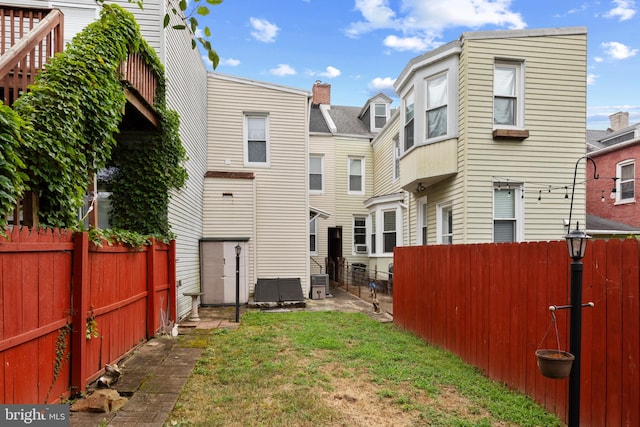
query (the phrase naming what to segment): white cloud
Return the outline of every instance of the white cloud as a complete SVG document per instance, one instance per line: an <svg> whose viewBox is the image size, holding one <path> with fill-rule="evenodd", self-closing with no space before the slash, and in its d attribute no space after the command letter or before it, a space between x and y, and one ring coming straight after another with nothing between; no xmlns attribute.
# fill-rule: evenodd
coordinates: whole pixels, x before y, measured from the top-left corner
<svg viewBox="0 0 640 427"><path fill-rule="evenodd" d="M277 25L273 24L266 20L252 17L250 17L250 23L253 30L251 34L256 40L267 43L271 43L275 41L279 28Z"/></svg>
<svg viewBox="0 0 640 427"><path fill-rule="evenodd" d="M382 78L378 77L373 79L369 84L369 89L379 91L385 91L390 89L394 92L393 84L396 80L389 77Z"/></svg>
<svg viewBox="0 0 640 427"><path fill-rule="evenodd" d="M600 63L604 62L604 58L600 57L601 56L597 56L593 58L596 63Z"/></svg>
<svg viewBox="0 0 640 427"><path fill-rule="evenodd" d="M398 50L417 50L421 42L425 49L432 47L445 29L453 27L461 27L478 28L488 25L517 29L525 28L526 24L521 15L510 10L511 0L451 0L445 1L404 0L400 9L396 12L389 6L390 0L356 0L355 9L361 13L364 20L350 24L346 31L348 36L355 37L367 32L384 29L399 32L403 35L390 35L385 38L385 45Z"/></svg>
<svg viewBox="0 0 640 427"><path fill-rule="evenodd" d="M318 73L319 76L330 78L334 78L340 76L342 72L338 69L332 66L328 66L327 68L326 66L326 70L327 71Z"/></svg>
<svg viewBox="0 0 640 427"><path fill-rule="evenodd" d="M384 39L383 44L386 46L399 51L424 51L428 49L433 46L433 41L428 42L418 37L406 37L402 38L395 35L389 35Z"/></svg>
<svg viewBox="0 0 640 427"><path fill-rule="evenodd" d="M222 58L224 59L220 59L220 63L218 64L222 65L234 67L238 66L240 64L240 60L231 58Z"/></svg>
<svg viewBox="0 0 640 427"><path fill-rule="evenodd" d="M616 18L620 21L625 21L631 19L635 15L636 11L635 2L632 0L613 0L613 2L616 6L605 14L603 16L606 18Z"/></svg>
<svg viewBox="0 0 640 427"><path fill-rule="evenodd" d="M606 54L613 59L617 60L626 59L634 56L638 53L638 49L633 49L621 43L617 42L605 42L600 45L604 49Z"/></svg>
<svg viewBox="0 0 640 427"><path fill-rule="evenodd" d="M587 75L587 85L591 85L595 84L596 80L599 76L600 75L593 74L591 73Z"/></svg>
<svg viewBox="0 0 640 427"><path fill-rule="evenodd" d="M287 64L278 64L278 67L269 70L270 73L277 76L286 76L295 75L297 71Z"/></svg>

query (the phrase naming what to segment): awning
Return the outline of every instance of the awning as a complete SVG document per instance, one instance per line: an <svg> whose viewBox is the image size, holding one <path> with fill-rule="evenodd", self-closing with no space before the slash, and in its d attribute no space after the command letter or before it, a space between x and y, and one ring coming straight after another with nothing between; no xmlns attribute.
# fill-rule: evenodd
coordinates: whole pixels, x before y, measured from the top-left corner
<svg viewBox="0 0 640 427"><path fill-rule="evenodd" d="M316 208L310 206L310 217L309 219L310 221L317 218L326 219L330 216L330 214L326 212Z"/></svg>

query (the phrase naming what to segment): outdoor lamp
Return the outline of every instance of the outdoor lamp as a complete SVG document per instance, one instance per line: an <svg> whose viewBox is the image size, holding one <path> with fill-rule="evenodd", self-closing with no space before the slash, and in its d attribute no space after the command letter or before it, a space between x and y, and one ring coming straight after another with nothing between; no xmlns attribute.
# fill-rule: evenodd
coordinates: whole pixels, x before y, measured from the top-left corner
<svg viewBox="0 0 640 427"><path fill-rule="evenodd" d="M567 243L569 255L573 260L579 260L583 258L585 254L587 241L592 236L589 236L583 231L579 229L579 221L576 224L576 229L569 232L569 234L565 236Z"/></svg>
<svg viewBox="0 0 640 427"><path fill-rule="evenodd" d="M241 252L241 248L242 249L240 245L238 243L235 247L235 250L236 256L240 256Z"/></svg>

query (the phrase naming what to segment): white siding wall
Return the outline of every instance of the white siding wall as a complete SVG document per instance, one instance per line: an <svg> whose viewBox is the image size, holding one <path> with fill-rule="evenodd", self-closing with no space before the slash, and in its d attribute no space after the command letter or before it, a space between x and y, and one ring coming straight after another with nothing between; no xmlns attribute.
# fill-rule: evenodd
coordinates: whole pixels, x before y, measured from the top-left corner
<svg viewBox="0 0 640 427"><path fill-rule="evenodd" d="M309 261L308 240L308 221L309 217L307 184L308 128L308 93L300 90L213 74L209 75L209 91L208 171L232 171L255 172L256 219L255 258L249 261L255 264L255 278L286 277L299 277L303 286L303 293L308 294ZM263 112L269 115L270 166L263 168L244 167L243 156L243 112ZM254 289L255 283L250 283L250 291ZM210 198L207 191L205 199ZM205 209L205 218L209 214Z"/></svg>
<svg viewBox="0 0 640 427"><path fill-rule="evenodd" d="M328 228L336 226L336 180L335 176L336 164L335 142L333 136L321 135L311 135L309 142L309 154L320 154L324 155L324 190L322 195L309 195L309 205L328 213L330 216L326 219L316 218L317 234L317 243L318 255L310 257L317 262L310 262L310 268L311 274L315 274L320 273L319 263L322 267L322 273L328 273L325 269L325 260L328 255Z"/></svg>
<svg viewBox="0 0 640 427"><path fill-rule="evenodd" d="M454 227L461 226L469 232L466 236L456 235L457 244L492 241L492 183L495 177L525 182L525 241L561 239L564 235L563 219L568 217L569 203L564 197L564 185L571 185L575 161L585 153L586 105L586 34L573 35L477 40L466 41L463 49L467 52L465 84L469 89L463 117L468 128L461 145L467 149L461 153L460 163L465 163L466 175L457 178L458 183L464 179L465 191L459 196L464 200L463 207L458 202L454 209ZM492 76L495 57L525 60L525 127L530 133L530 137L522 141L512 140L501 141L492 139ZM573 217L584 222L584 186L576 189ZM563 189L548 194L546 186ZM538 190L543 190L543 200L538 202ZM584 176L584 162L579 169L580 176Z"/></svg>
<svg viewBox="0 0 640 427"><path fill-rule="evenodd" d="M177 261L176 265L178 285L178 316L183 317L191 311L191 297L184 297L183 293L200 291L200 269L199 242L202 237L202 223L204 175L206 171L207 121L207 73L198 49L192 50L189 34L185 31L168 30L155 33L164 33L166 41L162 43L166 48L165 57L165 74L167 82L167 106L180 114L180 134L183 146L187 152L188 160L186 166L189 177L184 188L172 194L169 207L169 219L172 231L176 234ZM153 3L145 0L145 9Z"/></svg>
<svg viewBox="0 0 640 427"><path fill-rule="evenodd" d="M339 137L335 137L336 151L335 178L336 182L335 187L336 211L335 218L336 226L342 226L343 257L350 263L368 263L369 259L366 254L355 254L353 246L353 215L368 216L368 210L364 205L364 201L371 197L373 190L373 159L371 146L368 138L358 139L354 137ZM349 157L363 157L365 162L364 195L358 195L348 194Z"/></svg>

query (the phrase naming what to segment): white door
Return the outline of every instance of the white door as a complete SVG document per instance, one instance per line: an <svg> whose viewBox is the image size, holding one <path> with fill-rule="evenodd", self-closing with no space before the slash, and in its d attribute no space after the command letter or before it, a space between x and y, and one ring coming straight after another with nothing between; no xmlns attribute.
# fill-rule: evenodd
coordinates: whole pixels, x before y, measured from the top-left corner
<svg viewBox="0 0 640 427"><path fill-rule="evenodd" d="M201 273L202 290L204 294L201 299L201 305L235 305L236 301L236 255L235 248L238 244L241 248L239 259L239 304L246 304L248 300L248 242L224 241L204 241L201 245L202 268Z"/></svg>

